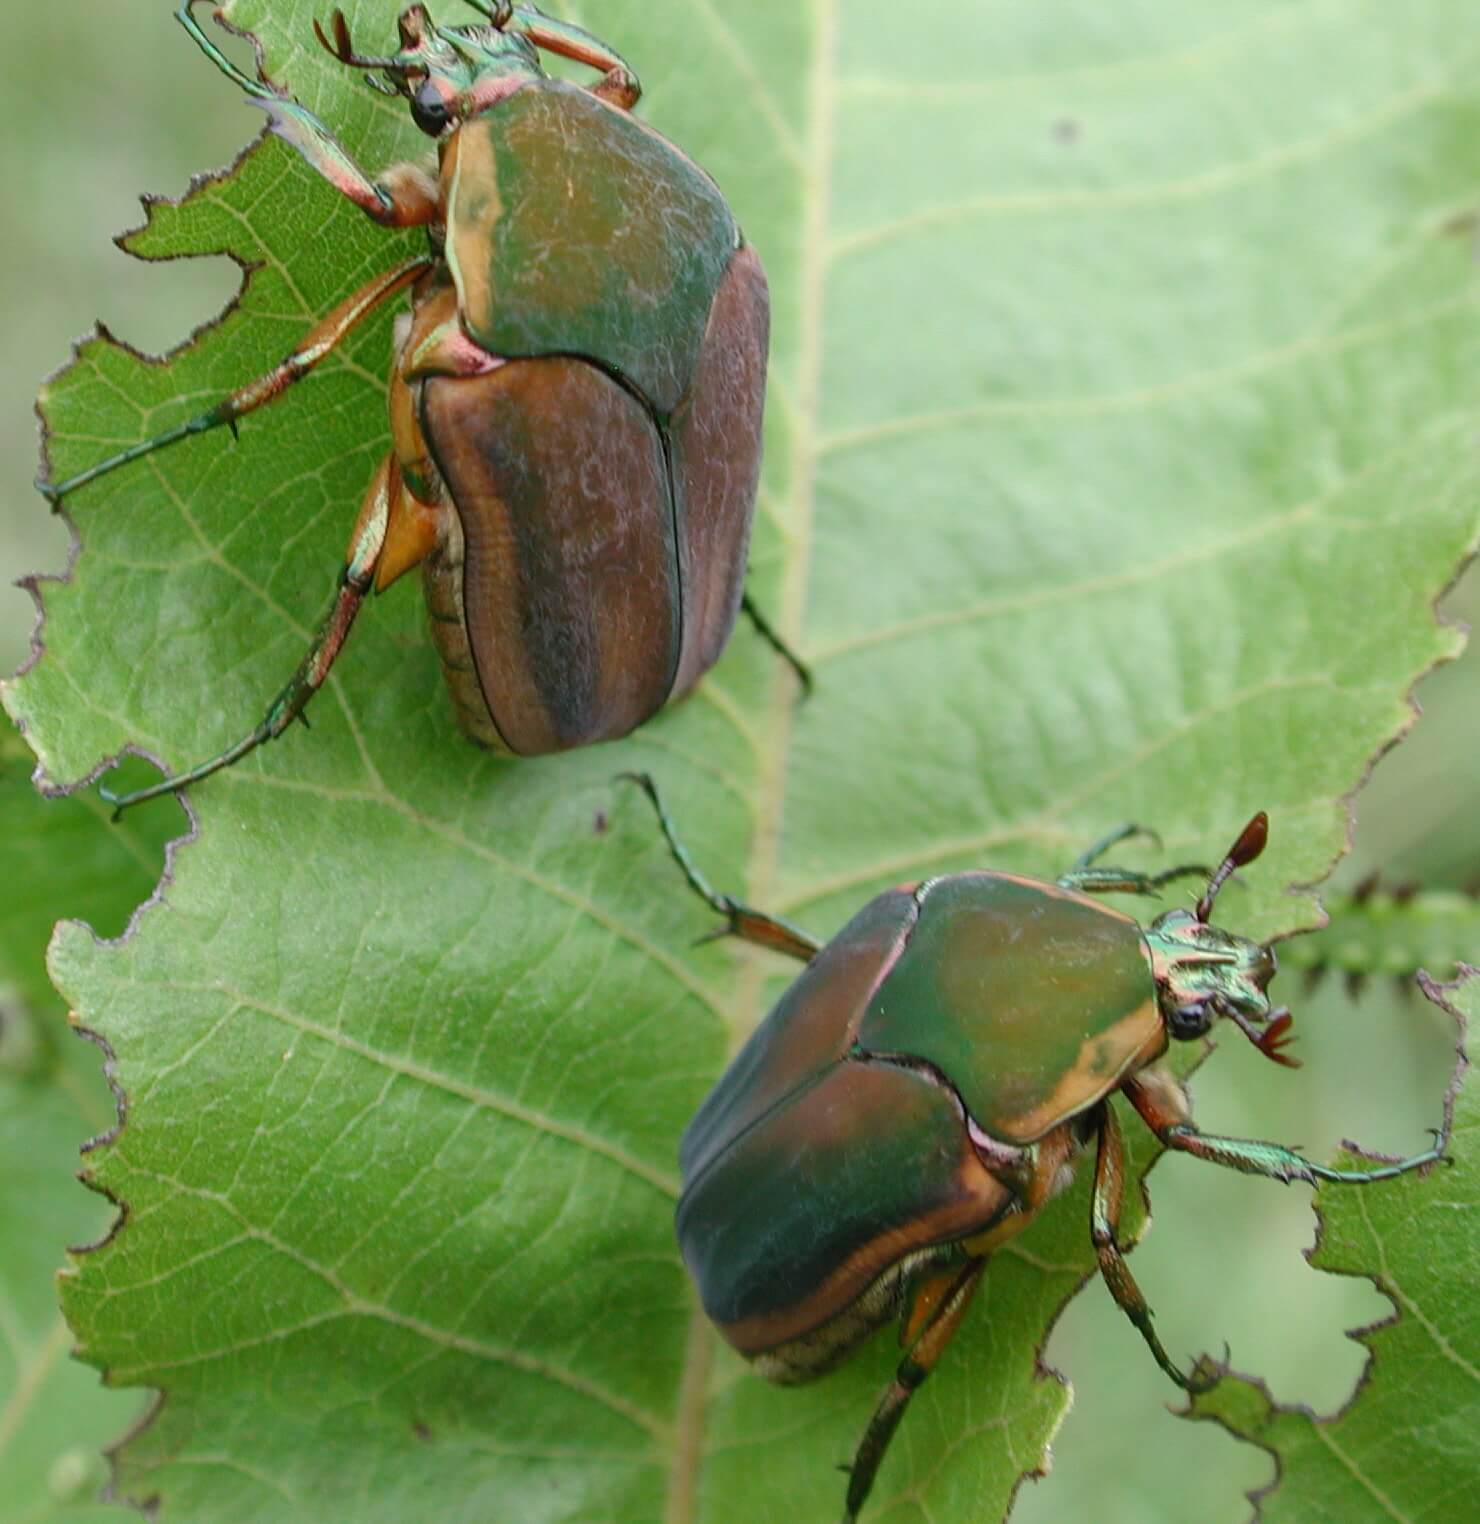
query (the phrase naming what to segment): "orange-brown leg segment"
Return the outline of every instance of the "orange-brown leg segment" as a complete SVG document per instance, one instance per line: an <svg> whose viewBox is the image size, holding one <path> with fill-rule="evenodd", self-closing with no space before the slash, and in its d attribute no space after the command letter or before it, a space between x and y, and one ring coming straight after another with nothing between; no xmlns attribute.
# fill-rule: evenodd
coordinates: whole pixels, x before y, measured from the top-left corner
<svg viewBox="0 0 1480 1524"><path fill-rule="evenodd" d="M55 486L38 484L55 507L70 492L126 463L185 438L226 424L236 431L236 420L274 401L336 349L352 331L382 303L408 287L434 266L430 256L419 256L401 263L362 286L309 331L301 343L270 372L246 384L210 409L158 435L127 448Z"/></svg>
<svg viewBox="0 0 1480 1524"><path fill-rule="evenodd" d="M260 724L234 745L216 757L140 791L119 797L101 789L103 797L115 807L115 817L129 806L183 788L229 766L260 745L281 735L324 683L350 631L363 599L375 584L390 525L397 517L425 511L405 492L394 457L388 454L376 471L364 497L332 606L294 674L272 703Z"/></svg>
<svg viewBox="0 0 1480 1524"><path fill-rule="evenodd" d="M1217 1382L1216 1374L1208 1378L1185 1375L1170 1358L1152 1327L1152 1312L1126 1263L1117 1240L1124 1189L1124 1155L1119 1126L1112 1108L1106 1103L1101 1108L1092 1202L1091 1231L1101 1273L1114 1299L1141 1334L1161 1368L1179 1386L1192 1393L1206 1391Z"/></svg>
<svg viewBox="0 0 1480 1524"><path fill-rule="evenodd" d="M753 909L713 889L698 868L677 834L652 776L641 773L622 773L618 778L637 784L648 796L654 807L671 854L693 891L713 909L726 918L726 925L700 940L705 941L724 935L731 935L806 962L820 950L821 942L786 922Z"/></svg>
<svg viewBox="0 0 1480 1524"><path fill-rule="evenodd" d="M603 71L603 78L590 90L595 95L620 109L631 110L641 97L641 86L637 77L626 63L614 50L590 33L575 25L545 14L531 6L514 4L512 24L540 48L558 55Z"/></svg>
<svg viewBox="0 0 1480 1524"><path fill-rule="evenodd" d="M400 577L425 561L438 544L444 508L419 501L403 479L391 495L384 541L374 572L373 587L376 593L382 592Z"/></svg>
<svg viewBox="0 0 1480 1524"><path fill-rule="evenodd" d="M956 1332L978 1286L986 1264L985 1258L972 1258L963 1266L954 1267L947 1285L939 1272L928 1273L916 1284L905 1317L905 1328L920 1328L920 1332L896 1370L896 1374L877 1405L851 1464L843 1524L852 1524L871 1491L879 1465L912 1396L928 1376ZM920 1306L922 1301L929 1306L928 1312Z"/></svg>

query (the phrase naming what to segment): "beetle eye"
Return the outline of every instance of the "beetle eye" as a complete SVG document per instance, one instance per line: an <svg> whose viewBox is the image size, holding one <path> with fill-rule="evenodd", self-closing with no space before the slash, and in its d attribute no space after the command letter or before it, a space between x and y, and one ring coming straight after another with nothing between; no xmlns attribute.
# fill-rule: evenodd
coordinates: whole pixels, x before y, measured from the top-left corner
<svg viewBox="0 0 1480 1524"><path fill-rule="evenodd" d="M1204 1001L1173 1008L1167 1012L1167 1022L1172 1038L1179 1040L1190 1040L1204 1035L1210 1027L1215 1014L1211 1002Z"/></svg>
<svg viewBox="0 0 1480 1524"><path fill-rule="evenodd" d="M411 98L410 107L413 120L419 129L431 136L439 136L452 117L447 104L429 80L422 83Z"/></svg>

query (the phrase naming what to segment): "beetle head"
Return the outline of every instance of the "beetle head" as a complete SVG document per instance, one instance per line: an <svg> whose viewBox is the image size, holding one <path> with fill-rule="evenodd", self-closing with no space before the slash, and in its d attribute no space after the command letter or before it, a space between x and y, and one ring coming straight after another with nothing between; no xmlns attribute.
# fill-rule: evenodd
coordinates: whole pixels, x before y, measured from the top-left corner
<svg viewBox="0 0 1480 1524"><path fill-rule="evenodd" d="M1195 909L1175 908L1158 917L1145 932L1154 968L1160 1006L1170 1035L1182 1041L1203 1036L1219 1016L1230 1018L1266 1057L1289 1067L1298 1066L1299 1061L1280 1050L1288 1043L1292 1017L1286 1008L1272 1009L1266 989L1278 966L1272 948L1208 924L1215 896L1236 868L1255 860L1267 842L1268 818L1262 811L1253 818L1213 874Z"/></svg>
<svg viewBox="0 0 1480 1524"><path fill-rule="evenodd" d="M467 0L487 18L487 23L438 28L424 4L409 5L397 19L402 50L394 55L373 58L355 53L343 12L336 10L332 19L332 41L315 20L314 29L321 44L343 64L367 71L367 81L381 92L407 98L415 125L432 137L440 137L529 80L544 77L536 44L526 33L526 18L537 13L506 0Z"/></svg>

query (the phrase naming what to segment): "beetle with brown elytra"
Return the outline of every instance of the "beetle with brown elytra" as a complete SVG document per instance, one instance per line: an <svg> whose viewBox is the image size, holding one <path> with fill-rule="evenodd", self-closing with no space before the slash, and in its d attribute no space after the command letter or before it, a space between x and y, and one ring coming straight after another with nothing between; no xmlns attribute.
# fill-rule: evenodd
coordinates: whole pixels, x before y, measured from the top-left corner
<svg viewBox="0 0 1480 1524"><path fill-rule="evenodd" d="M390 228L425 226L431 247L374 278L328 314L279 365L202 413L43 489L54 505L99 477L154 450L246 417L304 378L380 305L409 290L413 311L399 321L389 392L390 448L365 491L331 609L293 676L253 731L212 759L110 802L120 809L201 780L286 730L327 677L365 597L421 565L433 636L461 729L480 745L530 757L624 736L692 688L720 656L741 608L809 686L808 674L744 593L745 562L759 477L770 309L765 273L712 179L663 137L630 115L641 88L620 55L585 30L509 0L465 0L485 22L440 28L419 3L399 15L400 50L384 57L357 54L340 11L320 43L383 92L405 98L416 126L437 142L437 172L400 164L372 181L311 111L237 69L201 30L185 0L176 15L206 56L268 113L272 130L374 221ZM589 89L546 75L541 49L603 71Z"/></svg>

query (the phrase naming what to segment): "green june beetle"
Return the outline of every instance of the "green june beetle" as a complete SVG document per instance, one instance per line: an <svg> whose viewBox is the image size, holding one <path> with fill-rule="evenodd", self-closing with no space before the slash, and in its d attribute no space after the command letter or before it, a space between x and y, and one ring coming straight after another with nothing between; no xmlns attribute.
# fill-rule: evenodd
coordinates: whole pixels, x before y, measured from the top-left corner
<svg viewBox="0 0 1480 1524"><path fill-rule="evenodd" d="M1078 1155L1095 1144L1090 1233L1104 1281L1170 1379L1192 1393L1212 1387L1222 1370L1208 1361L1186 1374L1167 1355L1116 1238L1125 1180L1121 1133L1109 1099L1119 1091L1166 1148L1274 1180L1368 1184L1439 1162L1443 1146L1371 1170L1328 1169L1279 1144L1202 1134L1193 1123L1185 1090L1161 1061L1172 1041L1201 1039L1219 1016L1231 1021L1266 1057L1289 1066L1290 1011L1272 1007L1266 989L1277 969L1273 949L1210 924L1214 900L1231 873L1257 859L1267 842L1268 817L1255 814L1216 870L1189 864L1151 875L1096 865L1102 853L1140 828L1126 825L1096 844L1054 882L989 870L945 875L877 895L828 943L713 890L691 860L647 775L623 775L650 795L670 850L693 890L727 920L722 930L808 964L721 1076L683 1134L676 1237L706 1313L726 1340L766 1378L790 1386L832 1371L885 1322L898 1317L903 1358L872 1416L849 1468L844 1524L857 1518L903 1411L957 1330L992 1251L1019 1233L1071 1181ZM1195 908L1169 908L1147 926L1089 896L1107 892L1149 893L1190 874L1208 878Z"/></svg>
<svg viewBox="0 0 1480 1524"><path fill-rule="evenodd" d="M437 172L404 163L371 181L312 112L235 67L202 32L185 0L176 16L208 58L268 114L270 127L335 188L386 228L426 227L430 249L387 270L344 300L275 368L197 416L43 490L55 506L76 489L151 451L240 419L302 380L381 304L409 290L413 311L398 320L389 390L390 450L367 485L332 607L297 670L254 730L216 758L113 802L119 809L200 780L284 732L326 678L365 596L421 565L432 633L461 729L475 742L502 753L529 757L621 737L691 689L720 656L741 608L809 685L807 674L752 604L742 584L759 476L770 302L763 268L714 182L666 139L631 115L641 86L616 52L583 29L509 0L465 0L485 21L439 28L421 3L399 15L400 51L381 58L357 54L341 11L319 43L384 93L405 98L416 126L436 141ZM546 75L541 49L603 71L588 89Z"/></svg>

